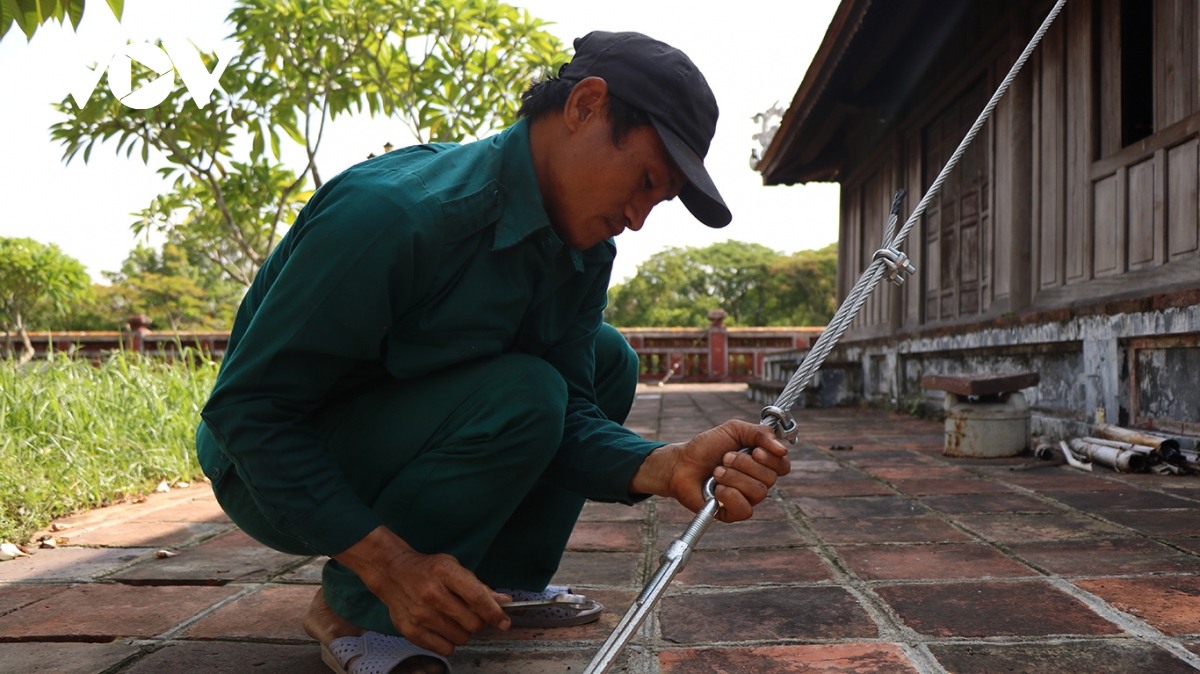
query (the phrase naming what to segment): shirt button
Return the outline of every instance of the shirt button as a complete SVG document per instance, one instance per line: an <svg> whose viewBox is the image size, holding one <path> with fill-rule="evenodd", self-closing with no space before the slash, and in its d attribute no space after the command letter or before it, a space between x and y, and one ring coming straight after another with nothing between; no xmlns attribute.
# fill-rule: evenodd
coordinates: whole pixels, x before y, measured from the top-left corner
<svg viewBox="0 0 1200 674"><path fill-rule="evenodd" d="M499 190L495 190L493 194L493 205L499 205L501 198Z"/></svg>

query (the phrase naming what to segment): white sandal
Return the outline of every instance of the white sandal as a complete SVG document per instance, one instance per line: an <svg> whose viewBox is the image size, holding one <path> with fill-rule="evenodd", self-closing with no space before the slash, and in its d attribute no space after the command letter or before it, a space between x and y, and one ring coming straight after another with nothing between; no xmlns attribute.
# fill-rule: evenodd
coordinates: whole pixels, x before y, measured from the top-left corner
<svg viewBox="0 0 1200 674"><path fill-rule="evenodd" d="M582 601L583 607L570 607L550 606L510 611L510 617L513 627L555 628L587 624L598 620L605 607L599 602L575 595L568 586L548 586L545 590L539 592L511 589L496 589L495 592L511 596L514 602L536 602L541 601L549 603L556 598L567 596Z"/></svg>
<svg viewBox="0 0 1200 674"><path fill-rule="evenodd" d="M402 637L386 635L368 630L360 637L344 637L333 640L326 646L322 646L322 660L337 674L388 674L398 665L412 657L423 656L439 659L444 665L447 673L451 672L449 662L441 656L416 646ZM357 657L357 660L348 666L349 661Z"/></svg>

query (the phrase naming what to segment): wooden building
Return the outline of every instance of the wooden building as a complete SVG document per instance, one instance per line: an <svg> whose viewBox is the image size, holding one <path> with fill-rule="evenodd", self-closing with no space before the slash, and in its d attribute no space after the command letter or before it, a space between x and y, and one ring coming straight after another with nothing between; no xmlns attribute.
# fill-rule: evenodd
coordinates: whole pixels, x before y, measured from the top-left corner
<svg viewBox="0 0 1200 674"><path fill-rule="evenodd" d="M1028 394L1043 421L1087 421L1100 409L1109 420L1173 430L1200 430L1200 388L1192 382L1200 367L1200 139L1200 3L1196 0L1071 0L904 246L919 272L904 286L878 289L845 339L842 357L862 364L863 396L898 401L922 394L918 381L923 373L978 373L1028 368L1042 371L1042 385ZM907 189L904 216L911 212L1053 4L1050 0L844 0L758 168L768 186L831 180L842 184L838 287L843 298L880 245L888 209L896 189Z"/></svg>

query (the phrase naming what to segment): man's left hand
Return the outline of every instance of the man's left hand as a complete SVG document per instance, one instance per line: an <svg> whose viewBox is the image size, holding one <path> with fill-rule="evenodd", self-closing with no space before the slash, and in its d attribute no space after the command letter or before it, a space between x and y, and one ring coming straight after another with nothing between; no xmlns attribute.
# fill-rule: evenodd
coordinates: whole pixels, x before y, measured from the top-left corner
<svg viewBox="0 0 1200 674"><path fill-rule="evenodd" d="M694 512L704 507L703 485L710 476L716 479L715 497L722 504L716 518L727 523L748 519L752 515L753 507L762 501L777 478L791 471L786 449L768 426L732 420L696 436L688 442L672 444L658 448L648 456L630 482L630 493L650 493L673 498ZM748 455L739 452L743 447L753 449Z"/></svg>

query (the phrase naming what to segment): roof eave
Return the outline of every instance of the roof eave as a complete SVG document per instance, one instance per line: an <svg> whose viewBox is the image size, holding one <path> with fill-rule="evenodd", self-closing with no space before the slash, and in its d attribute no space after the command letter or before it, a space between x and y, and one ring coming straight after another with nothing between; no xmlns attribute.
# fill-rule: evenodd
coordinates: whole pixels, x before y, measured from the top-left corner
<svg viewBox="0 0 1200 674"><path fill-rule="evenodd" d="M782 175L781 160L812 112L861 24L873 0L843 0L839 6L817 52L780 124L779 128L757 167L766 185L797 182Z"/></svg>

